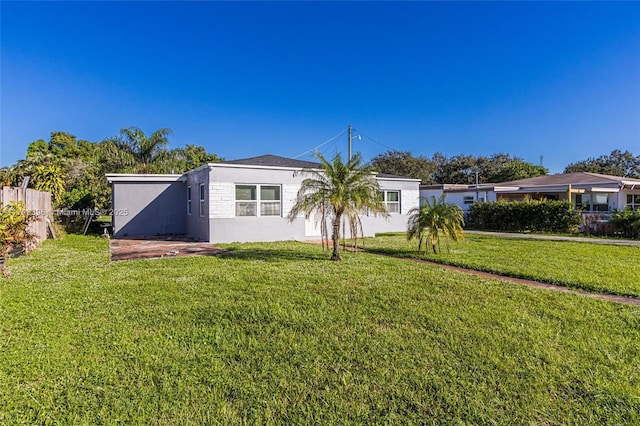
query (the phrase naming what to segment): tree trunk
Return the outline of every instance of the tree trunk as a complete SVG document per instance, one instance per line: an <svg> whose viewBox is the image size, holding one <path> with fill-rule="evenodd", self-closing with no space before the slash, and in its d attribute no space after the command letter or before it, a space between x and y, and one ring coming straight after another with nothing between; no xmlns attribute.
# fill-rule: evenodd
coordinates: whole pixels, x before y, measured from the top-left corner
<svg viewBox="0 0 640 426"><path fill-rule="evenodd" d="M341 214L337 214L333 221L333 229L332 233L333 249L331 260L338 261L342 259L339 252L339 239Z"/></svg>

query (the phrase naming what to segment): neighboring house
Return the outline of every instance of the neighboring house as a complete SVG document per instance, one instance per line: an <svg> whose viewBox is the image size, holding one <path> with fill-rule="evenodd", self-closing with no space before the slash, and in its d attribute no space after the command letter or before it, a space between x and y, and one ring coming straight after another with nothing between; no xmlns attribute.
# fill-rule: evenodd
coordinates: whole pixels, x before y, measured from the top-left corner
<svg viewBox="0 0 640 426"><path fill-rule="evenodd" d="M212 242L237 242L318 239L320 235L320 225L315 217L306 218L302 215L292 223L286 218L294 203L302 181L305 177L302 169L318 169L320 164L270 155L257 157L207 164L179 175L107 174L107 180L112 186L113 230L115 238L183 234L190 236L198 240ZM419 179L414 179L379 173L376 176L389 212L389 218L364 215L361 219L365 236L371 236L379 232L405 231L408 217L407 212L419 203Z"/></svg>
<svg viewBox="0 0 640 426"><path fill-rule="evenodd" d="M476 185L420 185L420 193L421 197L439 196L444 193L448 202L458 204L466 213L474 202L505 200L511 201L522 200L526 197L534 199L569 200L578 209L586 213L609 212L616 209L621 210L627 207L636 210L640 210L640 179L627 178L584 172L548 175L508 182Z"/></svg>

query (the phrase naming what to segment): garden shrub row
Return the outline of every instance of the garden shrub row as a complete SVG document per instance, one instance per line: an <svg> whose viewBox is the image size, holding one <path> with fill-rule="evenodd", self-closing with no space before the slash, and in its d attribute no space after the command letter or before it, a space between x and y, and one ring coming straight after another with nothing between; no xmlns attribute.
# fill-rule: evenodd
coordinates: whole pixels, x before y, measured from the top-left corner
<svg viewBox="0 0 640 426"><path fill-rule="evenodd" d="M525 200L523 201L503 201L480 203L476 203L471 206L467 220L468 226L475 229L521 232L552 232L557 233L576 232L582 221L581 213L575 210L568 201L543 200Z"/></svg>
<svg viewBox="0 0 640 426"><path fill-rule="evenodd" d="M614 211L609 223L612 228L614 233L618 233L627 238L640 239L640 211L634 211L627 209L620 211Z"/></svg>

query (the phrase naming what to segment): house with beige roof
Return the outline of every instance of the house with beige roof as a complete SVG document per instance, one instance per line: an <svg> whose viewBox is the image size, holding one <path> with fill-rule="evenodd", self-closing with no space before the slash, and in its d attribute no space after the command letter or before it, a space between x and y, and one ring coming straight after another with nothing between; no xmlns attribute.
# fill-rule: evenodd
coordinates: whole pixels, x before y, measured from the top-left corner
<svg viewBox="0 0 640 426"><path fill-rule="evenodd" d="M542 176L508 182L473 185L446 184L442 185L420 185L420 193L421 197L439 196L446 193L446 201L459 205L466 213L474 202L479 202L505 200L509 201L522 200L528 197L532 199L569 200L579 210L585 213L600 214L627 208L640 211L640 179L628 178L585 172L577 172Z"/></svg>

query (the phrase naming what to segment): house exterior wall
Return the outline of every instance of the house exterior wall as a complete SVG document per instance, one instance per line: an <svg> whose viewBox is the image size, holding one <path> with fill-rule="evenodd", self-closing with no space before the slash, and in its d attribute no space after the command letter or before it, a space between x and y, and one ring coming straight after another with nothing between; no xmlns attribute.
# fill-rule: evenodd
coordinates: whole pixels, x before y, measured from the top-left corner
<svg viewBox="0 0 640 426"><path fill-rule="evenodd" d="M209 214L211 202L212 190L212 186L209 179L209 166L202 166L185 174L186 178L184 202L183 209L186 219L185 233L196 240L205 241L209 241ZM200 215L200 185L203 183L205 190L204 215ZM191 191L191 215L187 211L186 190L190 187Z"/></svg>
<svg viewBox="0 0 640 426"><path fill-rule="evenodd" d="M318 234L308 232L308 222L314 219L307 219L301 214L294 222L289 222L287 217L296 200L297 194L305 175L299 171L287 169L244 167L228 167L213 164L210 169L209 176L211 190L209 214L209 241L220 243L254 241L301 240L318 238ZM378 179L382 190L400 190L401 214L392 214L389 219L362 216L362 222L365 235L371 236L379 232L397 232L406 230L408 216L406 212L418 205L419 189L419 181ZM243 184L268 185L281 186L281 216L236 216L236 204L235 193L236 185Z"/></svg>
<svg viewBox="0 0 640 426"><path fill-rule="evenodd" d="M184 234L186 230L186 224L184 208L186 202L185 183L178 181L172 182L113 182L112 187L112 200L113 214L112 221L114 237L118 238L127 237Z"/></svg>
<svg viewBox="0 0 640 426"><path fill-rule="evenodd" d="M378 178L378 182L380 186L381 190L392 191L399 191L400 199L400 209L399 213L390 213L388 218L376 217L372 215L363 215L361 218L364 236L375 236L376 233L391 232L404 232L407 230L408 212L412 209L419 206L419 182L403 180Z"/></svg>
<svg viewBox="0 0 640 426"><path fill-rule="evenodd" d="M430 199L433 195L437 198L446 192L445 202L448 203L454 204L462 208L464 214L468 213L470 208L473 203L469 204L465 204L465 197L471 197L474 203L475 201L485 202L496 201L497 197L496 193L493 191L484 189L463 191L458 190L454 191L445 191L441 188L426 189L422 188L420 191L420 197Z"/></svg>
<svg viewBox="0 0 640 426"><path fill-rule="evenodd" d="M320 235L319 226L314 217L307 219L301 213L292 223L288 219L288 214L296 202L297 194L302 182L307 176L298 169L288 168L209 164L190 171L181 176L176 175L165 181L160 176L144 175L108 175L112 186L114 213L121 209L127 209L127 215L113 215L115 238L138 236L185 234L197 240L215 243L317 239ZM381 189L399 192L399 212L391 213L389 218L361 216L365 236L372 236L379 232L398 232L406 230L409 210L418 206L419 184L417 180L378 178ZM237 216L236 185L261 185L276 186L280 188L280 214L272 216ZM260 212L260 201L256 200L257 212ZM203 202L199 201L203 185ZM265 201L264 208L269 208L269 201Z"/></svg>
<svg viewBox="0 0 640 426"><path fill-rule="evenodd" d="M210 232L209 241L220 243L258 241L273 241L301 239L305 239L305 220L303 214L293 222L288 221L287 216L295 202L296 196L304 176L298 171L291 169L257 168L253 167L227 167L223 164L210 166L209 177L211 184L210 206L208 219ZM281 195L281 210L279 216L236 216L236 184L280 186Z"/></svg>

